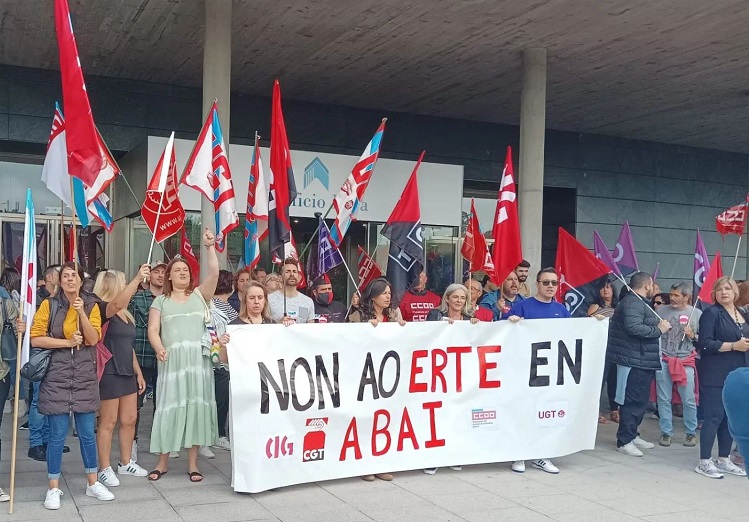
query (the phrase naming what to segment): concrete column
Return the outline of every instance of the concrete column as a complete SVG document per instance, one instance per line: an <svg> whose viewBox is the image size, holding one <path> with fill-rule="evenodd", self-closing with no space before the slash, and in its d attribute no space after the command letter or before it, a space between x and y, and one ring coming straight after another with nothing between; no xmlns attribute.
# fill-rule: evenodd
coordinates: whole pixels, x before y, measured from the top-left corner
<svg viewBox="0 0 749 522"><path fill-rule="evenodd" d="M203 118L208 113L215 99L218 99L218 110L225 144L227 148L226 153L228 158L229 153L228 149L230 140L230 103L231 81L231 38L232 0L204 0L205 18L205 30L203 60ZM215 214L213 204L202 196L201 201L201 222L212 230L215 230ZM221 268L226 268L226 251L218 255ZM204 256L201 256L201 271L206 269Z"/></svg>
<svg viewBox="0 0 749 522"><path fill-rule="evenodd" d="M519 187L519 214L522 246L525 259L531 263L531 275L541 268L544 167L547 52L542 48L532 48L522 51L522 78L520 126Z"/></svg>

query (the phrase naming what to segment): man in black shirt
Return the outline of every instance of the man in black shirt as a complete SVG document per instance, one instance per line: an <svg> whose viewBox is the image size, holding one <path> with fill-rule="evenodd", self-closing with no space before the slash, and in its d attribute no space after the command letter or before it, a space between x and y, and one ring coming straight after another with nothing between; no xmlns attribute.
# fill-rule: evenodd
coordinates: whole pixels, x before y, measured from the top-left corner
<svg viewBox="0 0 749 522"><path fill-rule="evenodd" d="M333 322L345 322L347 309L343 303L333 300L333 292L329 277L325 274L314 280L312 291L315 310L315 314L314 318L316 323Z"/></svg>

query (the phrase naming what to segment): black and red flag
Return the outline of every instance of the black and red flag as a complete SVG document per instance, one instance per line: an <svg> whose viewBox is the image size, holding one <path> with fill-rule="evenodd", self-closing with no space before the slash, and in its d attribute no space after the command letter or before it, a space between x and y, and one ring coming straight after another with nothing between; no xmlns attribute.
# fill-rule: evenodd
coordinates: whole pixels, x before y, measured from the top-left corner
<svg viewBox="0 0 749 522"><path fill-rule="evenodd" d="M555 266L559 280L557 299L565 305L573 317L586 317L589 306L596 301L600 289L608 279L611 271L606 265L564 229L559 227L557 254Z"/></svg>
<svg viewBox="0 0 749 522"><path fill-rule="evenodd" d="M272 103L270 150L269 197L269 211L268 222L269 244L271 256L280 259L284 259L284 245L291 243L291 227L289 217L289 207L291 203L297 196L297 191L293 171L289 146L281 104L280 84L277 79L274 84Z"/></svg>
<svg viewBox="0 0 749 522"><path fill-rule="evenodd" d="M404 190L392 213L382 230L381 234L390 240L389 255L387 266L387 279L392 286L391 307L396 307L406 291L424 269L425 263L425 252L418 191L417 172L425 153L423 150Z"/></svg>

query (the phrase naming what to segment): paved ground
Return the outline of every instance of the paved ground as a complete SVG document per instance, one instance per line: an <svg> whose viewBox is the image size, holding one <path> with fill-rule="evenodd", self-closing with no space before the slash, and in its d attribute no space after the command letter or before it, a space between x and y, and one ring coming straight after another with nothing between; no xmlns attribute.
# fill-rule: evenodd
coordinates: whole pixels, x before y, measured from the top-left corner
<svg viewBox="0 0 749 522"><path fill-rule="evenodd" d="M109 504L86 497L77 440L69 438L73 451L64 458L62 509L52 513L41 506L46 491L45 464L27 459L28 431L20 435L15 514L7 515L7 504L0 504L0 519L21 521L47 519L106 522L142 520L231 521L259 520L282 521L472 521L550 521L599 522L612 521L687 522L748 521L749 517L749 480L730 476L722 480L709 480L693 472L698 454L696 448L682 448L679 428L672 448L657 447L641 459L626 457L614 451L615 424L600 425L596 450L554 460L562 471L556 477L531 468L523 475L512 474L507 463L467 467L459 472L443 469L432 477L417 471L398 473L392 483L348 479L290 487L255 495L237 495L230 490L230 461L228 452L216 450L217 459L200 463L206 480L201 484L189 484L186 472L186 455L171 461L169 474L157 483L125 476L120 487L112 489L118 498ZM10 447L10 416L3 421L1 485L8 491ZM655 442L658 434L657 420L645 419L642 436ZM153 465L156 457L143 453L140 462L147 468Z"/></svg>

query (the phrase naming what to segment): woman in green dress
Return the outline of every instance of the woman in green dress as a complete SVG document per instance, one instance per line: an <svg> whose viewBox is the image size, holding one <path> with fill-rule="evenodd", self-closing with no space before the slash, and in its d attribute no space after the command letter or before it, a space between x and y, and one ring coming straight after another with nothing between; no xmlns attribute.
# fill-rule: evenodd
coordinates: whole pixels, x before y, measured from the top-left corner
<svg viewBox="0 0 749 522"><path fill-rule="evenodd" d="M217 420L212 363L209 356L204 354L202 340L205 328L206 303L210 303L217 286L219 267L214 245L214 235L206 228L203 237L207 265L202 284L196 287L188 264L181 258L172 259L167 268L163 294L155 299L149 312L148 337L158 359L157 400L152 429L150 452L159 454L159 462L148 477L154 482L167 472L169 453L188 448L188 473L191 482L201 482L203 477L198 468L198 453L200 446L211 446L217 437Z"/></svg>

